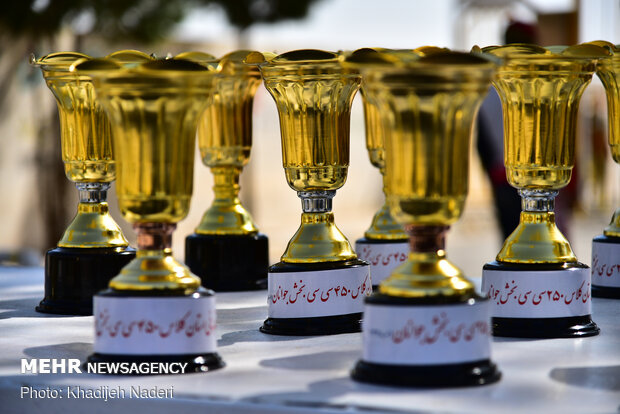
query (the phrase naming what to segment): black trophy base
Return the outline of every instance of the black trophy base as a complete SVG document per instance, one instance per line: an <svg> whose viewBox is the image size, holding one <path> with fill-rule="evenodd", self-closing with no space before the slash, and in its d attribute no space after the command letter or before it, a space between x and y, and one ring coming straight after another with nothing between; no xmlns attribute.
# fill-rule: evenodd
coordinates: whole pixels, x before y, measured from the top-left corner
<svg viewBox="0 0 620 414"><path fill-rule="evenodd" d="M111 363L113 364L126 363L130 364L125 373L118 370L116 374L105 372L112 375L149 375L135 370L130 370L131 364L154 363L160 363L165 364L176 363L187 364L182 372L172 372L169 374L183 374L205 372L210 372L221 368L225 366L224 362L217 353L211 353L191 355L122 355L94 353L87 358L87 362L84 365L84 369L88 371L88 363Z"/></svg>
<svg viewBox="0 0 620 414"><path fill-rule="evenodd" d="M129 363L128 372L117 371L116 373L108 372L110 369L105 369L103 373L111 375L162 375L158 372L154 373L147 372L143 373L130 370L131 364L137 364L139 369L139 364L146 363L159 363L166 364L175 363L188 364L182 372L172 372L169 374L183 374L205 372L210 372L224 367L225 363L217 352L213 352L198 354L132 354L128 355L122 354L115 354L97 353L95 352L88 357L86 362L83 364L83 368L88 371L88 363L110 363L114 364L123 363ZM186 297L190 300L204 297L213 296L213 291L200 287L197 291L189 295L186 295L177 291L169 291L165 290L157 291L124 291L108 289L97 294L98 297L109 297L126 298L130 300L134 298L173 297ZM147 308L144 313L149 313Z"/></svg>
<svg viewBox="0 0 620 414"><path fill-rule="evenodd" d="M93 315L92 300L93 295L102 290L107 288L110 280L121 272L119 271L134 258L136 254L135 249L129 247L125 248L68 248L58 247L47 252L45 259L45 297L35 309L39 312L46 313L69 315Z"/></svg>
<svg viewBox="0 0 620 414"><path fill-rule="evenodd" d="M620 299L620 288L614 287L600 286L592 285L592 296L599 298L616 299Z"/></svg>
<svg viewBox="0 0 620 414"><path fill-rule="evenodd" d="M220 292L233 291L258 290L267 288L267 270L269 265L268 252L268 236L259 233L254 235L213 235L191 234L186 239L185 262L192 272L200 277L204 287Z"/></svg>
<svg viewBox="0 0 620 414"><path fill-rule="evenodd" d="M560 338L588 337L597 335L601 332L598 327L592 320L590 315L583 316L552 318L506 318L492 317L492 335L498 337L533 338L541 339Z"/></svg>
<svg viewBox="0 0 620 414"><path fill-rule="evenodd" d="M499 381L501 374L495 363L488 359L481 360L446 364L415 365L374 363L363 360L358 361L351 372L351 376L354 380L367 383L406 387L439 388L485 385ZM374 293L364 301L368 305L394 306L396 310L402 307L426 307L448 305L474 306L478 302L483 302L487 300L476 294L470 294L454 297L442 296L415 298L396 297L379 293Z"/></svg>
<svg viewBox="0 0 620 414"><path fill-rule="evenodd" d="M267 318L260 328L261 332L273 335L306 336L332 335L337 334L361 332L361 325L363 313L356 313L340 315L317 317L295 318ZM275 273L280 272L302 272L343 269L369 265L367 263L357 259L344 262L318 263L305 264L280 262L275 264L269 268L269 272Z"/></svg>
<svg viewBox="0 0 620 414"><path fill-rule="evenodd" d="M596 285L593 279L592 290L592 297L615 299L620 299L620 286L616 287L612 286ZM620 237L611 237L603 235L599 235L593 239L593 258L595 257L596 252L596 248L599 243L603 245L613 245L613 257L620 257ZM598 271L597 266L593 260L593 274ZM614 270L620 275L620 267ZM602 272L609 269L601 269Z"/></svg>
<svg viewBox="0 0 620 414"><path fill-rule="evenodd" d="M574 317L540 318L515 318L495 317L491 318L492 335L498 337L530 338L537 339L566 338L597 336L601 331L590 315L583 315ZM508 264L495 261L484 265L483 270L499 270L515 272L524 271L542 271L563 270L571 268L588 268L588 266L579 262L559 264Z"/></svg>
<svg viewBox="0 0 620 414"><path fill-rule="evenodd" d="M441 388L486 385L496 382L501 378L501 374L496 365L488 359L478 361L454 364L428 365L392 365L372 363L360 360L356 364L351 373L353 379L360 382L394 386L430 388Z"/></svg>

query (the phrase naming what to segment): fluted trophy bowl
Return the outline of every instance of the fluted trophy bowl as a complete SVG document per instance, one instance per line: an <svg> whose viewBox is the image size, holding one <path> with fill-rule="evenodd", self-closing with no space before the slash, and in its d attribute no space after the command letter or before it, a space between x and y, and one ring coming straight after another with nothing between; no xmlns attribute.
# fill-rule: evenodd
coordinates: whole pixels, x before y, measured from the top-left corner
<svg viewBox="0 0 620 414"><path fill-rule="evenodd" d="M194 61L179 58L152 61L129 68L121 66L115 59L94 60L77 65L76 70L93 78L98 99L110 118L114 136L114 149L118 156L117 192L121 213L126 220L133 224L137 233L138 249L137 258L126 266L110 283L110 288L118 290L147 291L169 291L192 292L200 286L200 279L171 255L171 236L176 224L188 214L193 186L194 151L197 123L208 101L204 98L211 93L215 69Z"/></svg>
<svg viewBox="0 0 620 414"><path fill-rule="evenodd" d="M505 149L505 163L508 182L520 192L523 208L519 225L505 242L497 257L497 261L508 263L573 263L578 261L568 241L555 225L554 199L558 191L569 183L575 161L575 140L577 116L579 101L595 70L597 59L608 54L604 49L595 45L582 44L568 47L562 46L543 47L527 44L485 47L482 52L504 59L493 82L499 94L504 111Z"/></svg>
<svg viewBox="0 0 620 414"><path fill-rule="evenodd" d="M346 180L349 163L349 143L350 115L352 100L360 85L360 76L356 72L342 67L339 54L317 50L297 50L277 56L259 63L265 86L276 102L280 121L283 165L288 185L297 192L302 201L303 210L300 227L287 246L281 260L287 263L312 263L345 261L357 258L348 240L336 226L331 208L332 200L337 190L343 186Z"/></svg>
<svg viewBox="0 0 620 414"><path fill-rule="evenodd" d="M465 296L474 294L473 284L464 277L460 269L446 259L444 247L445 231L461 216L468 189L469 148L473 121L494 72L494 63L484 58L433 47L424 47L409 51L384 51L360 48L347 59L363 74L366 99L375 104L392 129L385 142L386 167L385 176L387 200L392 214L410 236L411 250L408 260L392 272L391 276L379 285L379 292L389 295L408 297L451 296Z"/></svg>
<svg viewBox="0 0 620 414"><path fill-rule="evenodd" d="M45 261L45 297L36 310L43 312L70 314L90 314L92 310L92 296L98 291L106 287L109 281L135 254L109 212L107 192L116 177L116 162L113 149L110 123L103 109L96 98L93 83L89 77L70 70L76 62L90 61L92 57L77 52L57 52L39 58L31 57L31 64L40 68L47 85L56 99L60 121L61 152L67 178L74 182L79 192L79 201L77 213L62 235L57 248L47 251ZM135 50L121 50L108 55L122 65L129 65L152 60L150 56Z"/></svg>

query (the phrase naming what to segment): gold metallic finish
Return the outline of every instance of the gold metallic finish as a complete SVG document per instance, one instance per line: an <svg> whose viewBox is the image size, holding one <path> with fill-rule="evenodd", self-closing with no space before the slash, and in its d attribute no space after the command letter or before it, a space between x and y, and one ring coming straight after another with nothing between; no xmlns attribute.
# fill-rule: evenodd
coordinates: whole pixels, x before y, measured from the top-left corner
<svg viewBox="0 0 620 414"><path fill-rule="evenodd" d="M550 257L556 259L558 263L576 262L577 260L568 241L555 225L555 212L534 212L522 211L520 217L520 223L514 231L506 240L498 256L498 260L505 262L522 263L547 263Z"/></svg>
<svg viewBox="0 0 620 414"><path fill-rule="evenodd" d="M136 290L140 291L157 290L173 290L183 294L188 294L196 290L200 285L200 278L192 274L189 269L174 258L171 249L172 235L175 225L168 223L139 223L134 225L137 236L138 251L135 259L123 268L120 274L110 281L109 287L118 290Z"/></svg>
<svg viewBox="0 0 620 414"><path fill-rule="evenodd" d="M468 188L469 150L473 120L490 84L495 64L489 60L478 56L431 47L425 47L410 51L396 51L361 49L347 56L346 62L362 72L365 97L375 103L382 120L390 131L385 137L385 189L391 213L409 235L411 251L408 260L394 270L392 274L379 284L379 292L392 296L412 298L445 297L467 299L474 294L473 284L465 278L460 269L447 260L445 252L445 235L449 226L461 215Z"/></svg>
<svg viewBox="0 0 620 414"><path fill-rule="evenodd" d="M620 45L614 45L605 41L596 41L590 43L599 46L604 47L614 54L610 57L599 61L597 67L596 72L604 86L606 91L608 115L608 140L613 158L616 163L620 164ZM620 237L620 207L615 212L610 223L604 230L604 235L611 237Z"/></svg>
<svg viewBox="0 0 620 414"><path fill-rule="evenodd" d="M85 62L74 67L77 72L92 77L98 99L108 114L113 130L113 140L118 166L117 193L121 212L126 220L134 224L138 238L138 250L136 259L130 262L109 284L112 289L138 291L161 290L189 293L200 287L200 279L172 257L170 248L172 233L176 223L187 215L192 192L192 186L195 140L198 120L211 96L216 68L185 59L157 60L125 67L111 58Z"/></svg>
<svg viewBox="0 0 620 414"><path fill-rule="evenodd" d="M604 235L612 237L620 237L620 208L618 208L614 213L611 220L610 224L604 229Z"/></svg>
<svg viewBox="0 0 620 414"><path fill-rule="evenodd" d="M113 219L109 213L109 208L107 202L100 202L98 203L79 203L77 214L65 231L63 236L58 244L59 247L76 248L86 248L127 247L128 243L121 231L118 225Z"/></svg>
<svg viewBox="0 0 620 414"><path fill-rule="evenodd" d="M219 65L219 72L214 81L214 92L210 101L198 124L198 141L203 163L211 168L214 178L214 187L215 199L204 215L201 222L196 229L197 234L229 235L241 235L256 234L258 231L248 211L243 207L238 196L239 190L239 175L249 160L252 142L252 111L254 95L261 82L260 72L256 66L243 63L244 59L252 52L243 50L230 53L214 63Z"/></svg>
<svg viewBox="0 0 620 414"><path fill-rule="evenodd" d="M334 222L334 216L332 212L326 213L302 213L301 220L301 224L298 230L289 242L281 260L290 263L312 263L338 261L343 261L357 258L349 242L342 232L337 228Z"/></svg>
<svg viewBox="0 0 620 414"><path fill-rule="evenodd" d="M91 58L80 53L65 52L51 54L34 61L35 65L41 67L46 83L56 98L60 117L61 133L62 157L65 164L65 173L70 180L76 182L112 182L115 177L115 163L113 157L109 123L103 110L95 98L95 93L92 83L88 77L80 76L69 70L72 64L79 59Z"/></svg>
<svg viewBox="0 0 620 414"><path fill-rule="evenodd" d="M31 63L41 68L47 85L56 98L60 120L62 156L67 177L75 183L109 183L114 181L116 164L113 156L110 125L108 119L96 98L94 88L90 78L71 71L72 64L92 60L88 55L72 52L60 52L47 55L39 59L31 58ZM94 248L127 247L128 243L122 234L120 229L109 214L108 206L104 199L79 205L77 214L66 230L58 246L70 248ZM122 64L141 61L150 60L149 56L136 51L124 50L110 54Z"/></svg>
<svg viewBox="0 0 620 414"><path fill-rule="evenodd" d="M379 169L384 182L383 192L385 193L385 136L390 133L390 129L385 127L385 123L381 121L381 117L377 105L367 98L362 84L362 91L364 114L366 133L366 145L372 165ZM371 225L364 235L367 239L374 240L405 240L408 238L402 227L391 215L386 201L378 212L374 216Z"/></svg>
<svg viewBox="0 0 620 414"><path fill-rule="evenodd" d="M342 68L337 54L329 52L310 50L299 50L280 55L260 67L266 87L276 101L281 128L283 164L289 186L296 191L333 190L341 188L345 184L349 160L349 145L350 111L353 98L360 85L360 76L353 71Z"/></svg>
<svg viewBox="0 0 620 414"><path fill-rule="evenodd" d="M475 291L473 283L468 280L460 269L447 260L445 252L445 236L449 226L408 226L407 228L412 246L408 260L394 270L387 280L379 284L379 292L392 296L413 298L432 297L471 297ZM424 243L424 247L418 245Z"/></svg>
<svg viewBox="0 0 620 414"><path fill-rule="evenodd" d="M98 98L107 111L113 126L115 151L118 155L118 177L116 186L120 209L125 219L132 223L166 222L175 223L187 216L192 190L196 121L206 105L206 98L212 88L213 72L193 62L182 60L150 61L133 69L104 69L99 71L91 67L89 71L94 77Z"/></svg>
<svg viewBox="0 0 620 414"><path fill-rule="evenodd" d="M575 159L574 149L578 106L581 95L590 81L598 60L610 54L605 48L590 43L568 47L543 47L524 44L513 45L486 47L482 52L504 59L493 82L501 98L504 116L504 126L505 162L508 180L511 185L522 190L559 190L569 183ZM499 262L522 263L554 263L573 262L577 260L565 238L556 227L553 214L550 210L533 215L522 213L520 225L507 239L497 257Z"/></svg>
<svg viewBox="0 0 620 414"><path fill-rule="evenodd" d="M356 71L342 67L340 54L317 50L297 50L274 57L253 54L247 57L246 62L258 63L266 87L276 102L280 121L283 164L287 181L290 187L298 192L303 203L309 202L310 195L315 193L332 192L328 199L320 199L326 209L304 211L300 228L290 242L282 258L282 262L310 263L349 260L357 257L347 239L336 227L331 209L331 198L336 190L345 184L349 162L349 137L351 104L354 96L360 86L361 77Z"/></svg>

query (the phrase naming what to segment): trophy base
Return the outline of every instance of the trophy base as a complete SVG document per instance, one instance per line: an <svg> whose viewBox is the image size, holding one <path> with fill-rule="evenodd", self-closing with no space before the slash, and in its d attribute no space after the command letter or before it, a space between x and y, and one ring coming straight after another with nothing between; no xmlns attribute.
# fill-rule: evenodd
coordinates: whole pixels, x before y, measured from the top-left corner
<svg viewBox="0 0 620 414"><path fill-rule="evenodd" d="M363 358L357 362L351 373L353 379L362 382L409 387L451 387L484 385L498 381L502 374L490 359L490 345L488 307L488 300L475 294L468 298L441 296L415 298L397 297L376 293L366 299L363 339Z"/></svg>
<svg viewBox="0 0 620 414"><path fill-rule="evenodd" d="M408 387L439 388L484 385L496 382L501 378L501 374L496 365L488 359L478 361L456 364L426 365L410 366L392 365L372 363L361 360L357 362L351 373L351 377L355 380L361 382L386 385Z"/></svg>
<svg viewBox="0 0 620 414"><path fill-rule="evenodd" d="M68 248L59 247L47 251L45 261L45 291L44 298L36 308L37 312L68 315L93 315L92 297L98 292L107 288L110 280L117 275L125 265L135 258L136 252L134 248Z"/></svg>
<svg viewBox="0 0 620 414"><path fill-rule="evenodd" d="M511 264L494 261L483 266L483 293L488 293L492 305L498 305L491 308L492 334L498 337L533 338L543 339L585 337L598 335L600 330L590 315L590 274L588 265L580 263L540 264ZM495 272L502 274L506 284L506 291L495 290L493 294L489 289L489 281ZM506 313L497 309L500 303L512 303L512 308ZM552 317L559 312L564 314L573 312L573 316ZM576 307L567 310L561 308L571 304ZM518 291L520 283L527 287ZM500 277L499 282L504 283ZM528 281L530 277L533 283Z"/></svg>
<svg viewBox="0 0 620 414"><path fill-rule="evenodd" d="M492 317L492 336L501 337L530 338L537 339L566 338L594 336L600 334L600 330L589 315L584 316L552 318L510 318Z"/></svg>
<svg viewBox="0 0 620 414"><path fill-rule="evenodd" d="M216 351L215 327L215 297L212 291L200 287L197 291L185 296L173 291L123 291L108 289L96 295L94 299L95 319L95 352L89 356L84 366L88 371L88 364L106 364L104 371L98 370L97 373L117 375L157 375L165 373L182 374L201 372L208 372L224 367L224 362ZM130 367L145 364L172 364L178 368L170 372L140 372ZM124 366L128 368L124 371L120 369L112 370L110 366Z"/></svg>
<svg viewBox="0 0 620 414"><path fill-rule="evenodd" d="M367 282L362 282L363 287L357 291L356 299L359 298L359 312L354 312L324 316L274 317L268 317L260 328L261 332L274 335L309 336L328 335L360 332L363 312L363 300L366 291L370 292L371 288L370 281L368 277L368 264L363 261L356 259L343 262L309 263L292 263L280 262L270 267L269 274L285 273L289 274L294 273L294 279L297 280L297 274L300 279L309 275L314 278L321 279L326 283L336 286L344 285L343 280L335 280L333 271L345 272L345 280L347 273L351 275L359 274L366 275ZM320 295L317 291L316 304L320 303ZM269 299L273 296L272 288L270 284ZM306 298L305 293L299 298ZM309 293L316 292L310 288ZM297 284L293 281L296 290Z"/></svg>
<svg viewBox="0 0 620 414"><path fill-rule="evenodd" d="M355 241L355 250L360 260L364 260L370 264L371 270L373 288L377 288L381 281L385 279L391 274L392 270L407 260L410 248L408 240L374 240L363 237Z"/></svg>
<svg viewBox="0 0 620 414"><path fill-rule="evenodd" d="M620 256L620 237L612 237L603 235L599 235L593 239L592 246L592 296L596 297L614 299L620 299L620 266L618 259Z"/></svg>
<svg viewBox="0 0 620 414"><path fill-rule="evenodd" d="M201 278L203 286L221 292L232 291L258 290L267 288L268 250L268 236L259 233L254 235L213 235L193 234L186 237L186 249L185 262L192 272Z"/></svg>

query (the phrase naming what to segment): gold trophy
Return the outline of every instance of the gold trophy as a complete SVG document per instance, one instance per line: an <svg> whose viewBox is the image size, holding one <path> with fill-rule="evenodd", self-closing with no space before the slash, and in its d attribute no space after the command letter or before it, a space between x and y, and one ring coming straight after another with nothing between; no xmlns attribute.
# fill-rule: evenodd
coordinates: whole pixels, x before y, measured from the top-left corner
<svg viewBox="0 0 620 414"><path fill-rule="evenodd" d="M280 262L270 267L268 275L268 318L260 329L264 333L290 335L319 335L359 331L363 307L363 298L372 291L368 264L358 259L348 240L336 226L332 210L332 199L339 188L345 184L349 160L350 111L353 98L360 85L360 76L356 72L343 68L339 54L317 50L297 50L268 59L260 54L249 55L245 62L258 64L266 87L276 102L280 121L283 162L288 185L296 191L302 202L301 226L289 242Z"/></svg>
<svg viewBox="0 0 620 414"><path fill-rule="evenodd" d="M604 229L604 233L594 238L592 244L592 296L599 297L620 299L620 207L615 212L609 225ZM614 45L605 41L597 41L589 43L609 49L613 53L612 57L599 60L596 71L605 88L607 95L609 143L614 161L620 164L620 45Z"/></svg>
<svg viewBox="0 0 620 414"><path fill-rule="evenodd" d="M198 141L203 163L211 168L214 178L214 201L204 215L194 234L186 238L185 261L190 269L201 278L204 286L219 291L232 291L262 289L266 288L268 261L268 237L259 232L250 215L239 200L239 175L249 159L252 142L252 110L254 95L261 82L260 72L256 66L242 63L250 51L241 50L228 54L217 61L213 57L211 64L219 64L220 70L214 81L215 92L198 124Z"/></svg>
<svg viewBox="0 0 620 414"><path fill-rule="evenodd" d="M57 247L47 252L45 262L45 297L35 309L40 312L64 314L92 315L92 298L95 293L105 288L112 277L135 256L135 250L130 247L117 224L110 215L106 199L108 190L116 175L116 167L113 155L109 121L95 98L93 85L89 78L69 71L71 66L77 59L92 59L84 54L72 52L51 53L36 60L33 56L30 63L41 68L47 85L57 100L61 129L62 156L67 177L76 184L79 191L79 202L77 214L66 230ZM149 56L140 52L127 50L116 52L111 55L124 64L150 60Z"/></svg>
<svg viewBox="0 0 620 414"><path fill-rule="evenodd" d="M374 215L371 225L366 231L363 238L357 239L355 249L360 259L370 263L373 286L377 286L380 282L389 276L392 270L407 259L409 250L408 237L400 224L392 217L386 200L380 210ZM361 90L363 100L366 140L366 144L370 160L373 166L380 170L384 186L383 190L385 194L387 183L385 177L385 137L392 132L388 125L382 121L378 105L367 96L363 82Z"/></svg>
<svg viewBox="0 0 620 414"><path fill-rule="evenodd" d="M187 215L192 193L195 139L198 121L213 91L213 79L216 72L213 68L185 59L156 60L131 67L123 67L113 58L87 61L74 66L77 73L92 76L98 100L107 113L112 126L114 150L117 155L118 176L116 189L123 218L132 223L137 234L138 256L122 269L119 275L110 281L109 289L94 296L95 335L94 354L89 357L89 362L173 362L183 364L183 373L209 371L224 366L216 351L215 326L215 298L212 292L201 287L199 278L172 256L171 239L176 223Z"/></svg>
<svg viewBox="0 0 620 414"><path fill-rule="evenodd" d="M591 318L591 280L588 266L577 261L569 243L555 225L554 199L560 189L569 183L574 162L575 130L579 100L593 73L598 59L610 55L605 49L595 45L546 47L524 44L503 45L474 50L504 59L493 82L502 102L504 118L504 139L506 172L509 183L518 189L522 199L522 210L519 225L505 242L495 261L483 267L483 291L490 298L493 329L494 336L551 338L560 337L591 336L599 333L599 329Z"/></svg>
<svg viewBox="0 0 620 414"><path fill-rule="evenodd" d="M433 47L423 47L412 51L360 49L348 55L346 62L361 72L366 98L376 104L383 121L391 130L385 141L386 191L391 213L404 227L410 238L410 250L407 261L395 269L366 301L364 311L363 340L363 355L352 371L352 377L357 381L415 387L440 387L489 384L501 378L496 366L490 359L490 323L487 300L476 293L473 285L454 264L446 259L445 238L449 226L461 216L467 193L470 145L473 121L489 86L495 65L490 59Z"/></svg>

